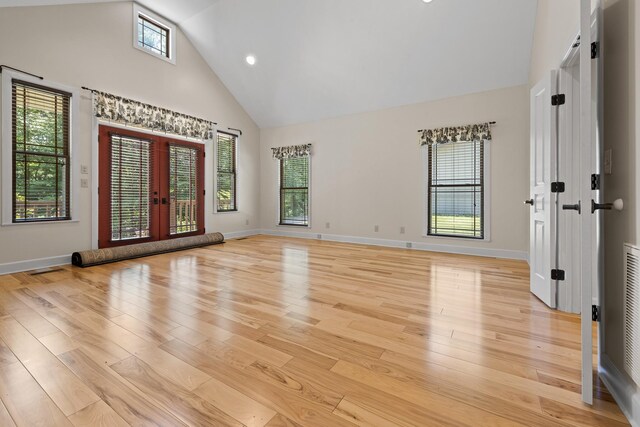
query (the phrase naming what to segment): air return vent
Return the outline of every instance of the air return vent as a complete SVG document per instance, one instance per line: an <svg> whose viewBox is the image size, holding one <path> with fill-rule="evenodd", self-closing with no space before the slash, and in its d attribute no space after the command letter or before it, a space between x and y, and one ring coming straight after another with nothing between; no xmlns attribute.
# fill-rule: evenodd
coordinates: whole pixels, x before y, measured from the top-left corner
<svg viewBox="0 0 640 427"><path fill-rule="evenodd" d="M640 270L640 248L626 244L624 246L624 280L625 290L624 294L625 348L625 369L632 379L640 386Z"/></svg>

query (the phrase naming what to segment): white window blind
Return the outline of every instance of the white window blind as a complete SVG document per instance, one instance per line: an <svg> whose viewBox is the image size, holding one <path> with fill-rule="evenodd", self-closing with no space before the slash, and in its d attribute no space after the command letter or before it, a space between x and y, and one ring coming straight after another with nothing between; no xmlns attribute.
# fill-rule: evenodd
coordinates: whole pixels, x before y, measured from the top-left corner
<svg viewBox="0 0 640 427"><path fill-rule="evenodd" d="M223 133L218 133L217 140L217 155L216 159L217 167L216 194L217 212L231 212L237 210L237 174L236 169L237 157L237 136Z"/></svg>
<svg viewBox="0 0 640 427"><path fill-rule="evenodd" d="M151 141L116 135L111 135L111 159L111 241L118 241L137 239L150 238L151 220L150 206L152 198L153 146Z"/></svg>
<svg viewBox="0 0 640 427"><path fill-rule="evenodd" d="M485 196L484 179L485 149L483 140L430 145L428 149L427 198L427 235L480 239L485 238L485 211L484 200Z"/></svg>
<svg viewBox="0 0 640 427"><path fill-rule="evenodd" d="M170 221L170 235L194 232L198 230L198 196L199 192L198 187L198 151L197 149L176 145L169 145L169 167Z"/></svg>
<svg viewBox="0 0 640 427"><path fill-rule="evenodd" d="M16 80L12 80L12 143L13 165L13 222L28 222L70 219L70 110L71 94Z"/></svg>
<svg viewBox="0 0 640 427"><path fill-rule="evenodd" d="M288 225L309 226L309 162L310 156L305 156L280 159L280 225Z"/></svg>

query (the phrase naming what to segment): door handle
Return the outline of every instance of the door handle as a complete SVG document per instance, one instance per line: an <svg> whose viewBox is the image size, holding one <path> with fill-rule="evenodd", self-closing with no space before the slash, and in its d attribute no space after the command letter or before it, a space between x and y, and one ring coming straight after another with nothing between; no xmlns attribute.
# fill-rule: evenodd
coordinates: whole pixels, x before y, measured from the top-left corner
<svg viewBox="0 0 640 427"><path fill-rule="evenodd" d="M153 199L153 203L154 205L158 205L159 200L157 199L159 198L155 197Z"/></svg>
<svg viewBox="0 0 640 427"><path fill-rule="evenodd" d="M528 204L532 206L534 205L534 200L532 199L528 199L530 200L526 200L525 199L524 204Z"/></svg>
<svg viewBox="0 0 640 427"><path fill-rule="evenodd" d="M574 210L578 212L580 215L581 211L581 203L580 201L576 204L563 204L562 207L563 210Z"/></svg>
<svg viewBox="0 0 640 427"><path fill-rule="evenodd" d="M165 205L167 204L167 198L163 197L162 200L162 204Z"/></svg>
<svg viewBox="0 0 640 427"><path fill-rule="evenodd" d="M591 213L593 214L597 210L610 210L614 209L618 211L622 211L624 207L624 204L622 199L618 199L616 200L612 203L605 203L601 204L597 203L592 199L591 204Z"/></svg>

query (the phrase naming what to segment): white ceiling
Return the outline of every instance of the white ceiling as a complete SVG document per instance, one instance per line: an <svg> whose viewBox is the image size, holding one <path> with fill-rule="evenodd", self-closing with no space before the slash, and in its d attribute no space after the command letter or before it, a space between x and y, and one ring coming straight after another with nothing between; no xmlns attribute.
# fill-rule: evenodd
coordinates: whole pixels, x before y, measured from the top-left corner
<svg viewBox="0 0 640 427"><path fill-rule="evenodd" d="M527 83L528 79L537 4L537 0L434 0L429 4L416 0L142 0L140 3L178 24L212 68L260 127L273 127L416 103ZM0 0L0 6L92 2L87 0ZM250 53L258 57L255 67L246 65L245 58Z"/></svg>

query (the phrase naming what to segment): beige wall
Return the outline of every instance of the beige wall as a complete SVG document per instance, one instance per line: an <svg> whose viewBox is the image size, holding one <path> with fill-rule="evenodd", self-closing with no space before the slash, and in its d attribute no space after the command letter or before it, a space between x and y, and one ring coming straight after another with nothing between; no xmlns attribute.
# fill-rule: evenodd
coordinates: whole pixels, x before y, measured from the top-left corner
<svg viewBox="0 0 640 427"><path fill-rule="evenodd" d="M88 86L215 121L225 126L243 129L244 135L239 142L239 213L215 215L213 228L224 232L239 231L255 227L258 222L259 132L257 127L181 32L177 32L177 66L167 63L134 48L132 41L132 2L49 7L0 8L0 58L4 64L44 76L48 80L76 87ZM0 227L0 264L65 255L77 250L89 249L91 244L91 189L80 189L79 223L34 224ZM75 142L81 147L80 164L91 165L92 120L90 95L83 91L80 103L79 132Z"/></svg>
<svg viewBox="0 0 640 427"><path fill-rule="evenodd" d="M543 78L548 71L559 68L561 62L580 30L580 0L538 0L538 6L531 63L530 82L532 86Z"/></svg>
<svg viewBox="0 0 640 427"><path fill-rule="evenodd" d="M529 193L529 137L528 133L529 111L529 91L525 85L511 88L305 124L261 130L261 221L263 229L283 231L301 231L326 234L513 251L528 252L528 209L522 205ZM416 130L443 126L491 121L498 121L493 130L494 139L491 143L491 201L490 206L491 242L483 242L460 239L424 238L424 182L423 163ZM313 142L311 166L311 230L296 227L277 227L278 162L271 157L271 148ZM406 235L399 234L402 226L406 227ZM379 225L379 232L374 232L374 225Z"/></svg>

